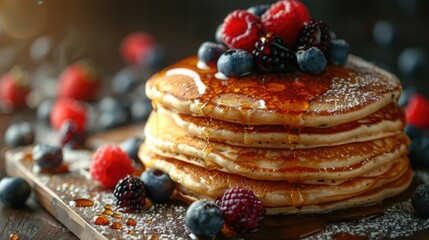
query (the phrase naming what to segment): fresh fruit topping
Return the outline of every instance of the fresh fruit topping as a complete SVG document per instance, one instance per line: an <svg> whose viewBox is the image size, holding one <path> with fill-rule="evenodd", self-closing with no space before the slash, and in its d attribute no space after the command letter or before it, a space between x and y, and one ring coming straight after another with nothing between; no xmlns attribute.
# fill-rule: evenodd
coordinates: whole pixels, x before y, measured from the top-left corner
<svg viewBox="0 0 429 240"><path fill-rule="evenodd" d="M141 77L139 72L136 68L130 67L126 67L116 73L112 80L112 92L120 96L126 95L135 89Z"/></svg>
<svg viewBox="0 0 429 240"><path fill-rule="evenodd" d="M405 112L406 118L408 123L414 125L415 127L422 128L422 129L429 128L429 100L424 96L420 94L415 94L411 96L407 105L405 108Z"/></svg>
<svg viewBox="0 0 429 240"><path fill-rule="evenodd" d="M255 16L260 17L270 8L270 4L259 4L261 5L256 5L251 7L247 9L247 11Z"/></svg>
<svg viewBox="0 0 429 240"><path fill-rule="evenodd" d="M245 50L248 52L252 52L256 41L257 41L261 35L263 30L260 22L258 18L252 14L244 10L235 10L226 17L223 24L222 33L222 40L227 46L231 48L235 48Z"/></svg>
<svg viewBox="0 0 429 240"><path fill-rule="evenodd" d="M144 99L140 99L136 100L132 103L130 111L131 111L131 116L132 120L138 122L142 121L146 121L152 111L153 108L150 99L146 98L142 98Z"/></svg>
<svg viewBox="0 0 429 240"><path fill-rule="evenodd" d="M123 150L116 146L110 145L104 145L98 149L92 158L90 166L90 172L92 179L96 180L102 184L104 188L114 188L118 181L122 178L133 173L134 169L132 162L127 155Z"/></svg>
<svg viewBox="0 0 429 240"><path fill-rule="evenodd" d="M297 54L297 60L299 68L304 72L311 73L319 73L323 72L326 68L327 66L327 61L324 54L323 53L319 48L315 47L311 47L307 49L298 50Z"/></svg>
<svg viewBox="0 0 429 240"><path fill-rule="evenodd" d="M220 208L224 218L226 226L237 233L241 233L257 231L261 226L265 216L266 211L262 203L254 194L251 190L241 187L228 189L221 198L216 200L216 203Z"/></svg>
<svg viewBox="0 0 429 240"><path fill-rule="evenodd" d="M145 183L147 196L152 202L157 203L163 203L168 201L170 197L174 190L175 184L168 175L161 171L157 169L151 169L142 173L140 179Z"/></svg>
<svg viewBox="0 0 429 240"><path fill-rule="evenodd" d="M54 129L59 130L64 121L70 120L75 123L77 127L79 132L83 132L86 126L87 118L87 114L85 106L80 102L76 100L72 99L64 98L60 98L62 99L57 99L53 105L50 117L50 121L51 125Z"/></svg>
<svg viewBox="0 0 429 240"><path fill-rule="evenodd" d="M52 107L54 103L55 100L51 98L47 98L49 99L45 99L38 105L37 110L37 118L45 123L49 124L49 120L51 113Z"/></svg>
<svg viewBox="0 0 429 240"><path fill-rule="evenodd" d="M27 96L31 90L30 84L28 80L28 74L18 67L15 67L0 78L0 101L5 107L10 108L16 108L21 107L25 105Z"/></svg>
<svg viewBox="0 0 429 240"><path fill-rule="evenodd" d="M145 205L146 201L145 188L144 183L140 179L136 177L127 176L119 180L114 189L113 193L117 200L117 205L122 208L127 210L138 211L142 210Z"/></svg>
<svg viewBox="0 0 429 240"><path fill-rule="evenodd" d="M22 122L20 123L15 123L9 126L6 131L4 137L6 146L11 147L9 148L14 148L22 146L29 145L34 143L35 136L33 126L28 122Z"/></svg>
<svg viewBox="0 0 429 240"><path fill-rule="evenodd" d="M26 200L27 200L31 193L31 188L29 184L23 179L18 177L7 177L0 180L0 199L5 206L15 208L22 208L25 204Z"/></svg>
<svg viewBox="0 0 429 240"><path fill-rule="evenodd" d="M219 58L226 49L224 45L222 44L215 43L211 42L205 42L199 47L198 52L198 57L200 61L210 66L216 66L216 63Z"/></svg>
<svg viewBox="0 0 429 240"><path fill-rule="evenodd" d="M269 33L264 36L255 44L255 48L253 53L255 60L259 67L265 70L272 71L287 71L292 67L296 65L296 57L294 52L287 48L285 42L279 37L271 33Z"/></svg>
<svg viewBox="0 0 429 240"><path fill-rule="evenodd" d="M214 203L207 200L199 200L192 203L187 210L185 215L185 219L186 225L191 231L194 235L201 236L212 237L218 233L221 229L224 223L221 212L218 206Z"/></svg>
<svg viewBox="0 0 429 240"><path fill-rule="evenodd" d="M412 205L415 210L416 210L418 215L424 217L429 217L429 185L427 184L422 184L417 187L413 193L411 200Z"/></svg>
<svg viewBox="0 0 429 240"><path fill-rule="evenodd" d="M288 47L292 47L298 37L299 33L305 22L310 20L310 16L308 10L304 4L299 1L295 0L283 0L276 3L272 4L270 8L262 15L261 20L267 32L272 32L279 36L284 40L285 40Z"/></svg>
<svg viewBox="0 0 429 240"><path fill-rule="evenodd" d="M138 157L138 151L140 147L143 142L143 139L136 137L131 137L120 144L120 148L125 152L126 152L129 158L135 160L136 162L139 158Z"/></svg>
<svg viewBox="0 0 429 240"><path fill-rule="evenodd" d="M349 45L345 40L339 39L334 39L330 41L329 47L329 51L328 55L329 61L332 65L338 65L342 66L346 64L349 53Z"/></svg>
<svg viewBox="0 0 429 240"><path fill-rule="evenodd" d="M304 25L301 30L297 41L295 45L298 50L301 47L307 47L305 48L314 47L318 47L325 54L329 53L328 52L330 41L330 33L329 26L321 20L317 19L312 19L309 21L304 23Z"/></svg>
<svg viewBox="0 0 429 240"><path fill-rule="evenodd" d="M44 169L48 169L52 170L57 168L62 164L63 160L63 155L62 150L60 147L43 144L39 144L34 147L34 148L32 152L34 161L35 161L37 165Z"/></svg>
<svg viewBox="0 0 429 240"><path fill-rule="evenodd" d="M429 139L428 137L421 135L423 136L419 136L412 138L411 146L410 144L409 149L409 156L410 160L414 167L415 166L420 166L429 167Z"/></svg>
<svg viewBox="0 0 429 240"><path fill-rule="evenodd" d="M120 48L121 55L124 61L132 65L137 65L142 59L146 59L150 53L152 48L156 45L156 41L150 34L143 32L136 32L128 35L122 40Z"/></svg>
<svg viewBox="0 0 429 240"><path fill-rule="evenodd" d="M67 67L61 74L59 78L58 87L58 96L64 98L73 98L79 100L90 100L94 99L98 90L100 86L100 81L97 75L93 65L90 60L83 60L78 62Z"/></svg>
<svg viewBox="0 0 429 240"><path fill-rule="evenodd" d="M72 121L68 120L64 121L60 128L59 132L59 136L60 146L62 147L66 147L72 149L76 149L83 146L84 145L85 135L83 132L78 131L77 125Z"/></svg>
<svg viewBox="0 0 429 240"><path fill-rule="evenodd" d="M255 64L252 55L248 52L244 50L238 49L229 49L224 52L220 57L217 64L218 71L228 77L238 77L250 74L253 70Z"/></svg>

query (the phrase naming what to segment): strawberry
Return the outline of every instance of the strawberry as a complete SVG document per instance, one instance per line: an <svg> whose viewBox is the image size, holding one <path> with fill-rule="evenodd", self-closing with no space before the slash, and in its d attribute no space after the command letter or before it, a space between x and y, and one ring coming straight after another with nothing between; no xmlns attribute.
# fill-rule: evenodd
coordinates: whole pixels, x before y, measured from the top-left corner
<svg viewBox="0 0 429 240"><path fill-rule="evenodd" d="M261 16L261 20L267 32L272 32L281 37L286 43L288 47L294 46L296 40L305 22L310 20L310 15L308 10L304 4L297 0L283 0L274 4Z"/></svg>
<svg viewBox="0 0 429 240"><path fill-rule="evenodd" d="M24 106L26 102L26 98L30 91L31 91L31 87L28 80L28 76L26 72L24 72L21 68L16 67L11 70L2 76L0 80L0 102L4 104L7 108L16 108Z"/></svg>
<svg viewBox="0 0 429 240"><path fill-rule="evenodd" d="M77 131L81 133L84 131L86 125L87 119L87 114L85 106L77 100L69 98L60 98L55 101L53 105L50 117L50 121L51 125L55 130L59 130L63 124L65 122L69 120L75 123L77 128Z"/></svg>
<svg viewBox="0 0 429 240"><path fill-rule="evenodd" d="M152 52L156 44L155 40L150 34L142 32L137 32L127 35L122 41L120 47L120 52L122 57L124 61L131 65L135 65L139 64L142 59L146 59Z"/></svg>
<svg viewBox="0 0 429 240"><path fill-rule="evenodd" d="M406 107L405 108L405 112L406 118L408 123L418 128L424 129L429 128L429 99L428 99L424 96L420 94L412 94L414 95L410 96L409 101Z"/></svg>
<svg viewBox="0 0 429 240"><path fill-rule="evenodd" d="M91 62L87 60L83 60L69 66L62 72L59 78L58 89L57 88L58 97L72 98L85 101L93 99L100 86L100 81Z"/></svg>

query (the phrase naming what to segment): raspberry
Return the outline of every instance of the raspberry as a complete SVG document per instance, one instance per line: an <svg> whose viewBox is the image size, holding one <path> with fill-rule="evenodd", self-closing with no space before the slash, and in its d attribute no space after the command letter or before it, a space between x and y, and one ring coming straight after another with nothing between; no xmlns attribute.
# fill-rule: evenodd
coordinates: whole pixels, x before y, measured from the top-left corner
<svg viewBox="0 0 429 240"><path fill-rule="evenodd" d="M285 42L279 37L269 32L266 36L260 38L260 40L255 44L255 48L253 52L254 57L256 62L262 69L272 71L287 71L292 66L296 64L296 58L295 53L287 48Z"/></svg>
<svg viewBox="0 0 429 240"><path fill-rule="evenodd" d="M313 47L317 47L322 50L325 55L327 55L330 42L330 33L329 26L321 20L315 19L311 19L308 23L304 23L304 27L301 30L299 37L295 46L298 50L301 47L307 47L305 48Z"/></svg>
<svg viewBox="0 0 429 240"><path fill-rule="evenodd" d="M414 125L415 127L422 128L429 128L429 100L424 96L419 94L415 94L410 97L408 104L405 108L405 112L406 118L408 123Z"/></svg>
<svg viewBox="0 0 429 240"><path fill-rule="evenodd" d="M132 162L129 158L127 154L117 146L110 145L106 145L99 148L93 156L90 166L90 171L91 177L95 180L99 181L105 188L114 188L118 181L122 178L133 173L134 169Z"/></svg>
<svg viewBox="0 0 429 240"><path fill-rule="evenodd" d="M225 19L222 28L222 40L227 46L231 48L242 49L250 52L253 50L255 42L258 40L262 32L262 26L258 18L248 12L244 10L236 10L228 15Z"/></svg>
<svg viewBox="0 0 429 240"><path fill-rule="evenodd" d="M140 211L146 202L145 187L143 182L139 178L127 176L119 180L115 187L114 191L114 195L117 199L117 205L125 209L135 211Z"/></svg>
<svg viewBox="0 0 429 240"><path fill-rule="evenodd" d="M222 213L227 227L238 233L241 233L257 231L261 226L263 220L264 220L266 211L262 203L254 194L251 190L240 187L232 188L227 190L221 198L216 200L216 204L220 207Z"/></svg>
<svg viewBox="0 0 429 240"><path fill-rule="evenodd" d="M61 126L64 122L68 120L73 121L76 125L79 132L83 132L84 131L87 119L87 115L85 106L80 102L76 100L66 98L62 98L57 100L53 105L50 117L50 123L54 129L59 130Z"/></svg>
<svg viewBox="0 0 429 240"><path fill-rule="evenodd" d="M302 27L306 21L310 20L310 16L308 10L304 4L299 1L293 0L284 0L278 2L274 4L262 15L261 19L266 31L275 33L276 34L285 40L288 47L293 47L296 40Z"/></svg>

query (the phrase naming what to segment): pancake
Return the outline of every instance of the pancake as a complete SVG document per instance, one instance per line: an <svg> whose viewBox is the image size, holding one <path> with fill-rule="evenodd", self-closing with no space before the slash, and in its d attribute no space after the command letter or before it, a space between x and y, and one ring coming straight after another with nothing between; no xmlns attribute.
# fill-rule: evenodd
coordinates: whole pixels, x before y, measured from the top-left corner
<svg viewBox="0 0 429 240"><path fill-rule="evenodd" d="M299 127L329 127L361 119L381 109L399 98L401 90L401 84L395 76L355 56L350 56L345 67L339 66L329 66L325 72L319 75L310 75L298 71L290 74L257 72L245 77L222 80L215 78L216 68L202 69L196 68L198 58L194 56L183 60L154 75L146 84L146 95L152 99L155 108L163 107L181 114L205 117L242 124L253 125L283 125Z"/></svg>
<svg viewBox="0 0 429 240"><path fill-rule="evenodd" d="M164 109L158 109L158 113L163 113L168 114L175 120L176 124L183 128L188 132L198 136L212 140L226 143L231 145L247 147L268 148L311 148L325 146L339 145L352 142L363 142L395 135L401 133L405 124L404 114L401 108L395 102L368 116L358 120L329 128L297 128L281 125L246 125L222 121L215 119L209 119L202 117L196 117L180 114L176 114Z"/></svg>
<svg viewBox="0 0 429 240"><path fill-rule="evenodd" d="M251 179L236 175L213 170L209 170L171 158L162 157L153 153L146 147L142 147L139 153L139 155L145 165L150 168L157 168L167 173L176 182L185 188L207 199L212 199L222 196L224 192L229 188L236 187L245 187L251 189L267 208L280 209L285 213L285 209L310 207L314 205L337 202L341 205L342 200L353 199L349 204L363 205L358 196L365 196L366 204L379 202L386 198L396 194L406 188L410 184L412 173L408 166L408 158L403 158L397 162L385 173L376 177L361 177L353 178L337 186L323 185L310 185L306 184L292 183L285 181L271 181ZM338 208L328 208L330 211Z"/></svg>
<svg viewBox="0 0 429 240"><path fill-rule="evenodd" d="M397 160L407 153L407 147L410 141L403 133L393 136L370 141L345 144L336 146L306 149L268 149L239 147L213 141L208 142L189 133L179 126L167 115L160 113L153 112L147 121L145 132L147 145L153 152L166 157L175 158L185 162L211 169L218 169L222 171L233 173L255 179L274 180L285 180L299 182L311 180L342 179L347 179L362 175L370 171Z"/></svg>

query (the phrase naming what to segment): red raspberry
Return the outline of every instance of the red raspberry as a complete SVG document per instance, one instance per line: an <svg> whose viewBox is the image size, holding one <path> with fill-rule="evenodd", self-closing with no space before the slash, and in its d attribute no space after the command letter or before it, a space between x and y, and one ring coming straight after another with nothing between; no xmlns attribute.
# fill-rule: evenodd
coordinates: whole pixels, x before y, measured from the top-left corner
<svg viewBox="0 0 429 240"><path fill-rule="evenodd" d="M87 60L83 60L69 66L60 74L57 92L59 97L72 98L79 100L85 100L83 101L94 99L97 92L100 87L100 81L93 66L91 62Z"/></svg>
<svg viewBox="0 0 429 240"><path fill-rule="evenodd" d="M216 199L216 203L220 208L223 215L226 226L237 233L241 233L257 231L261 226L264 219L266 211L262 203L254 194L251 190L241 187L234 188L228 189L220 199Z"/></svg>
<svg viewBox="0 0 429 240"><path fill-rule="evenodd" d="M53 105L50 117L50 121L51 125L54 129L59 130L61 126L65 121L69 120L75 123L77 128L78 132L82 132L84 131L87 119L87 114L85 106L80 102L76 100L69 98L62 98L56 100Z"/></svg>
<svg viewBox="0 0 429 240"><path fill-rule="evenodd" d="M110 189L115 187L119 180L133 173L134 169L132 162L129 158L127 154L119 147L111 145L105 145L100 147L93 156L90 166L90 172L92 179L96 180L102 184L104 188Z"/></svg>
<svg viewBox="0 0 429 240"><path fill-rule="evenodd" d="M429 127L429 99L428 99L424 96L419 94L415 94L411 96L407 105L405 108L405 113L407 121L407 122L416 127L424 129Z"/></svg>
<svg viewBox="0 0 429 240"><path fill-rule="evenodd" d="M136 32L128 35L123 39L120 46L120 50L123 60L132 65L136 65L143 59L144 59L151 53L152 49L156 44L155 40L150 34L142 32Z"/></svg>
<svg viewBox="0 0 429 240"><path fill-rule="evenodd" d="M16 108L25 105L26 98L31 89L30 85L28 81L28 77L26 73L19 68L14 68L2 76L0 80L0 101L7 107L12 108Z"/></svg>
<svg viewBox="0 0 429 240"><path fill-rule="evenodd" d="M255 44L261 36L263 31L262 26L258 18L250 13L244 10L236 10L229 14L225 19L221 30L222 34L222 40L227 46L231 48L242 49L247 51L251 53L253 49Z"/></svg>
<svg viewBox="0 0 429 240"><path fill-rule="evenodd" d="M304 4L299 1L295 0L284 0L276 3L271 6L261 17L262 23L265 27L266 31L275 33L286 41L288 47L292 47L294 44L299 34L299 33L305 22L310 20L310 15L308 10Z"/></svg>

